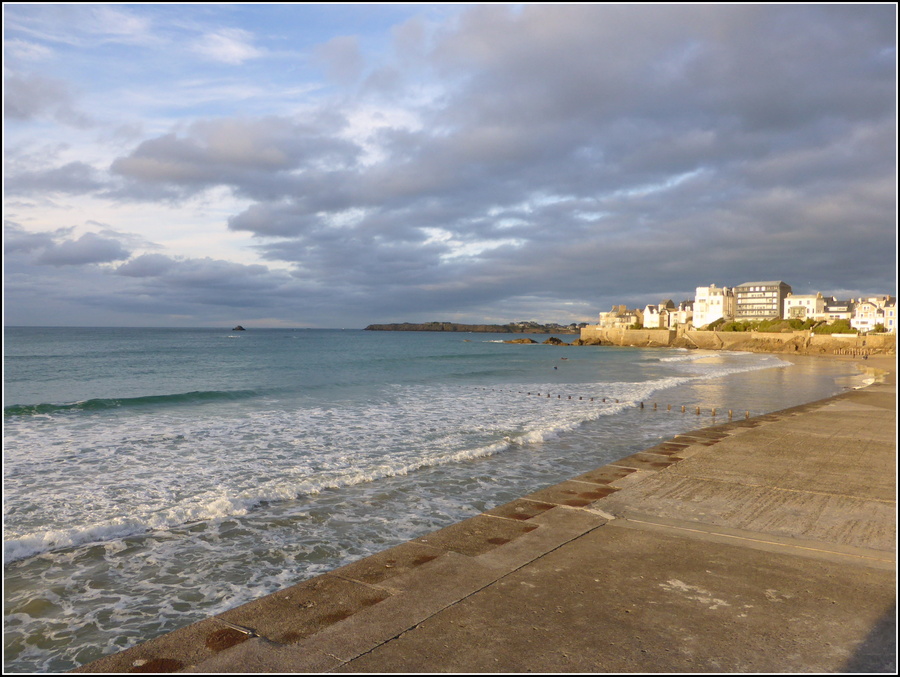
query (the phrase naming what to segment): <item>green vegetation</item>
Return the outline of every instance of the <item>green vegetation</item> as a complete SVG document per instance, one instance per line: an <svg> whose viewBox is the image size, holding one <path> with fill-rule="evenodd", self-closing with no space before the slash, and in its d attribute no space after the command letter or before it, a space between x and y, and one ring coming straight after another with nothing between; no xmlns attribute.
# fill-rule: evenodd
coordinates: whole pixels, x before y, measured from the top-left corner
<svg viewBox="0 0 900 677"><path fill-rule="evenodd" d="M823 322L818 322L811 319L802 320L798 319L782 320L777 318L759 321L740 321L736 320L726 321L720 318L708 326L709 330L728 332L749 332L782 333L809 330L817 334L846 333L857 333L855 329L851 328L848 321L840 320L830 325Z"/></svg>
<svg viewBox="0 0 900 677"><path fill-rule="evenodd" d="M819 323L811 319L802 320L798 319L792 319L787 321L792 330L810 330Z"/></svg>
<svg viewBox="0 0 900 677"><path fill-rule="evenodd" d="M850 321L841 319L843 320L836 320L830 324L822 324L812 328L813 333L826 335L831 334L854 334L859 333L857 329L851 327Z"/></svg>
<svg viewBox="0 0 900 677"><path fill-rule="evenodd" d="M739 321L735 320L727 322L721 325L718 330L725 332L748 332L753 331L771 333L790 332L795 330L791 323L796 321L788 321L777 319L769 319L771 320L753 321Z"/></svg>

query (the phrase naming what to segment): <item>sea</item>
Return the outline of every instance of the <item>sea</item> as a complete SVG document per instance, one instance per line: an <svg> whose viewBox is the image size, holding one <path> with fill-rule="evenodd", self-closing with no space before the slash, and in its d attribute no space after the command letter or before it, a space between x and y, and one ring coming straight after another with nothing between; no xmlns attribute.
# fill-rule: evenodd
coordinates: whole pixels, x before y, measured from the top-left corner
<svg viewBox="0 0 900 677"><path fill-rule="evenodd" d="M738 352L541 344L548 336L530 335L538 345L511 344L509 334L293 329L36 328L8 327L4 331L4 673L43 673L67 670L438 529L651 446L678 433L726 422L728 411L741 418L816 400L865 383L859 369L847 362Z"/></svg>

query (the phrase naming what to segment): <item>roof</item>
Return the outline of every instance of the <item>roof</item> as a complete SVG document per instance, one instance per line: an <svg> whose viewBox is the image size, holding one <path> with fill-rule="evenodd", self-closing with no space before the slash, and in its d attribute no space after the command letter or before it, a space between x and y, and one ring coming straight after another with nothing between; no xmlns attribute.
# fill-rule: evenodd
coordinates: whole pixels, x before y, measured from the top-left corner
<svg viewBox="0 0 900 677"><path fill-rule="evenodd" d="M780 285L787 284L780 280L774 281L761 281L745 282L737 287L754 286L776 286Z"/></svg>

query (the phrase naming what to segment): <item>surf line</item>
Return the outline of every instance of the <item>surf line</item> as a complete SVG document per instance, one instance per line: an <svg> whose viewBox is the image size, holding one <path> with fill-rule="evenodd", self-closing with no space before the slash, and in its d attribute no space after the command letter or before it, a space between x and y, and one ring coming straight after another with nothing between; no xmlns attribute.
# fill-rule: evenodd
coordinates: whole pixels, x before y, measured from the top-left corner
<svg viewBox="0 0 900 677"><path fill-rule="evenodd" d="M552 393L547 393L524 391L514 391L518 394L523 394L529 396L535 396L548 399L552 399ZM607 403L607 398L577 396L577 401L583 401ZM725 409L718 407L711 407L709 410L712 417L716 419L719 411ZM704 412L702 406L695 406L695 414L699 416ZM729 408L727 411L728 420L734 418L734 410ZM635 405L641 410L645 410L645 403L642 400ZM479 388L482 390L489 390L492 392L508 392L503 389L497 389ZM652 411L662 411L657 403L653 402ZM680 405L680 409L681 413L687 413L687 405ZM750 410L745 410L744 414L745 419L749 419L751 415ZM667 412L672 412L673 405L669 404L665 407ZM573 401L575 396L571 395L567 395L565 400ZM618 398L608 398L618 405L620 402ZM557 394L555 399L562 400L564 396Z"/></svg>

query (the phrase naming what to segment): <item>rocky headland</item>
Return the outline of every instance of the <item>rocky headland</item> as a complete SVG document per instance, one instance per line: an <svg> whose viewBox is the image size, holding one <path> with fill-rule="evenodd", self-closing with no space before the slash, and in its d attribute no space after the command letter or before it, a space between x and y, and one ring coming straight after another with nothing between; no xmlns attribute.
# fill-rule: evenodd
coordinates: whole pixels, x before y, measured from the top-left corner
<svg viewBox="0 0 900 677"><path fill-rule="evenodd" d="M552 333L567 334L579 334L581 328L573 325L565 326L552 323L546 324L531 322L513 323L501 325L495 324L463 324L447 322L428 322L422 323L371 324L364 329L368 331L426 331L449 332L506 333L544 334Z"/></svg>

